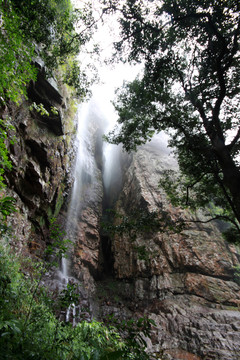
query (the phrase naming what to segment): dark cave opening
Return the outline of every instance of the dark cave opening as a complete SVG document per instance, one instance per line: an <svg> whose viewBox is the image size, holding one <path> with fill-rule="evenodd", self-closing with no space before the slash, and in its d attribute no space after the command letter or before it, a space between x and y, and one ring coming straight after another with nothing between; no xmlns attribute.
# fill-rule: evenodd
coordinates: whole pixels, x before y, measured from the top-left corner
<svg viewBox="0 0 240 360"><path fill-rule="evenodd" d="M112 251L112 244L111 240L109 236L105 234L103 235L102 233L101 238L101 247L102 259L103 277L107 276L111 276L114 275L114 269L113 267L114 263L114 259Z"/></svg>

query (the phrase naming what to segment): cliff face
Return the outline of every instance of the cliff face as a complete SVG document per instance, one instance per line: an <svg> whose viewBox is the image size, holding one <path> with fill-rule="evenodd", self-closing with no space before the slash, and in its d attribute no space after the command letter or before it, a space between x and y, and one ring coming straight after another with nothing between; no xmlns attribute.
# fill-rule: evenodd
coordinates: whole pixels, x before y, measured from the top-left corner
<svg viewBox="0 0 240 360"><path fill-rule="evenodd" d="M207 220L202 213L195 214L173 207L167 199L163 190L157 186L164 170L177 167L176 163L159 139L152 143L141 148L137 153L122 160L123 186L114 207L118 214L129 217L137 211L149 212L159 210L168 215L173 222L181 218L192 222L179 235L169 230L162 232L152 231L135 233L135 238L127 234L117 235L110 239L105 235L99 236L99 216L101 216L102 186L99 172L91 190L85 199L82 212L78 222L78 229L73 260L75 272L82 280L89 294L93 314L101 320L113 313L117 318L124 319L147 316L155 321L156 325L152 330L152 336L149 342L149 350L160 358L175 360L191 360L212 359L235 360L239 359L240 311L240 287L234 280L234 267L239 264L239 255L235 247L230 245L224 241L216 224L211 222L203 223ZM111 194L105 194L105 200L110 197L114 188L114 180L109 186ZM119 161L116 160L111 170L118 173ZM116 183L117 177L113 176Z"/></svg>
<svg viewBox="0 0 240 360"><path fill-rule="evenodd" d="M153 319L157 325L153 332L151 348L155 352L160 354L162 349L168 359L240 359L240 314L239 310L240 300L240 288L233 280L234 267L239 263L239 255L234 247L224 242L218 229L214 224L193 222L180 235L169 231L152 233L138 234L135 240L125 235L113 238L112 248L114 263L114 271L116 278L121 280L118 290L123 302L128 298L128 308L133 314L146 315ZM139 150L133 157L131 165L126 172L124 186L116 206L117 212L127 216L131 215L136 209L141 209L151 211L159 209L168 213L173 221L179 217L193 221L206 220L201 214L195 215L173 208L166 198L163 190L157 186L163 170L175 166L174 161L163 148L148 145ZM143 249L145 253L138 251L136 249Z"/></svg>
<svg viewBox="0 0 240 360"><path fill-rule="evenodd" d="M240 344L240 287L234 280L234 267L239 264L239 255L236 248L224 242L216 224L197 222L205 219L202 213L193 214L174 207L169 203L163 191L158 185L163 170L176 167L176 162L169 154L162 138L139 149L137 153L117 161L113 159L112 175L113 179L104 193L103 178L104 163L101 137L104 124L96 109L88 119L91 136L87 136L86 146L92 160L91 171L88 166L73 176L81 182L81 192L73 193L69 202L70 208L73 200L80 211L77 217L72 216L67 207L65 193L69 193L70 173L70 161L74 156L74 151L69 133L69 111L64 100L52 85L41 78L29 88L29 95L33 101L41 101L49 111L53 105L58 109L58 114L52 114L48 117L43 117L34 111L30 111L28 102L23 103L20 108L12 108L4 116L11 115L17 130L17 142L10 146L10 156L14 167L7 175L8 193L16 198L18 211L8 220L13 229L12 244L17 250L30 251L39 256L49 238L47 230L49 216L56 216L64 223L68 217L69 228L73 230L74 248L71 257L71 274L81 281L86 291L81 294L90 306L90 313L102 320L107 314L114 314L121 319L147 316L154 320L157 326L152 328L152 336L148 347L158 358L176 360L201 360L205 359L238 360ZM137 232L134 238L125 233L111 238L100 230L102 207L108 207L109 203L122 216L131 216L136 210L148 212L157 210L168 215L173 223L180 218L192 221L186 229L178 235L171 230L159 231Z"/></svg>
<svg viewBox="0 0 240 360"><path fill-rule="evenodd" d="M29 101L25 101L18 107L11 103L3 112L3 118L9 118L16 129L14 145L9 145L10 158L12 162L12 170L6 173L7 192L16 199L17 212L9 218L9 224L12 228L11 241L14 248L32 252L36 255L41 255L47 241L49 220L50 216L57 216L63 204L66 190L69 185L70 160L73 156L72 141L74 126L73 118L75 111L66 106L63 98L55 87L50 84L45 78L44 73L40 72L37 81L31 84L29 91ZM33 101L42 102L49 115L42 115L31 106ZM57 111L51 113L51 107L55 107Z"/></svg>

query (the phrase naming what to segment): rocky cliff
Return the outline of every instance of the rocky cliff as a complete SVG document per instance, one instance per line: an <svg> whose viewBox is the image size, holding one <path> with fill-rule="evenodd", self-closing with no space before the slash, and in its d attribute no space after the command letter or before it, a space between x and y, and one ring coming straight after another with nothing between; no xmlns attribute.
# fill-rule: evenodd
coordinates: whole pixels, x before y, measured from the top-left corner
<svg viewBox="0 0 240 360"><path fill-rule="evenodd" d="M66 198L66 194L71 180L70 174L71 160L74 156L74 150L72 146L74 137L74 118L76 111L76 106L70 104L60 93L58 89L47 80L43 69L39 71L37 81L30 84L28 91L28 100L23 101L20 106L10 104L2 110L2 117L9 120L16 128L14 145L9 144L9 156L12 163L12 169L6 173L7 193L15 198L17 211L8 220L12 230L11 243L16 249L26 252L31 252L36 256L41 256L43 250L49 239L48 233L49 219L57 216ZM43 104L45 113L32 106L34 102Z"/></svg>
<svg viewBox="0 0 240 360"><path fill-rule="evenodd" d="M114 274L118 281L116 287L119 298L110 308L106 309L106 304L103 305L104 311L122 313L121 307L125 308L127 314L147 315L155 321L157 325L153 330L150 346L151 350L160 356L163 351L167 359L196 359L210 359L235 360L240 359L240 314L239 310L240 302L240 287L234 280L234 268L239 262L239 254L235 247L231 246L224 241L216 225L210 222L205 224L197 221L205 220L202 214L191 214L172 207L167 200L163 191L158 185L163 170L176 166L173 159L163 147L153 143L142 148L133 156L132 161L125 174L124 185L116 205L117 212L129 217L137 209L150 212L157 209L168 213L173 221L182 218L194 221L181 233L177 234L170 231L163 232L146 232L138 235L133 239L125 234L113 237L112 246L112 256L114 260ZM142 248L145 253L137 251Z"/></svg>
<svg viewBox="0 0 240 360"><path fill-rule="evenodd" d="M155 321L156 327L152 327L152 336L148 344L149 350L156 358L176 360L200 360L207 359L238 360L240 356L239 348L240 322L240 286L234 281L234 272L240 258L238 250L224 241L216 223L204 222L208 220L202 213L191 213L172 206L167 199L165 193L158 185L164 170L177 167L176 162L167 149L164 138L160 138L140 149L131 156L123 156L122 161L115 160L111 171L118 173L121 165L123 182L117 200L113 203L111 195L119 175L116 176L103 196L99 166L92 189L85 199L82 212L79 218L73 260L75 273L82 281L89 294L91 314L101 320L112 314L118 319L127 319L146 316ZM135 232L134 237L124 232L120 235L110 236L103 232L99 232L99 219L102 211L101 200L104 206L113 206L118 215L116 224L119 224L119 216L129 218L138 211L148 213L157 210L168 216L174 224L180 218L189 222L187 228L178 234L171 230L160 231L152 230ZM96 121L93 131L96 135ZM119 190L119 181L116 186Z"/></svg>
<svg viewBox="0 0 240 360"><path fill-rule="evenodd" d="M76 217L70 216L70 228L74 230L74 247L71 257L71 274L81 281L86 292L81 292L85 302L90 308L84 312L85 319L94 316L102 320L110 313L122 319L147 316L154 320L156 324L152 329L152 337L148 342L149 350L158 359L185 360L240 360L240 354L240 287L234 280L234 272L240 258L238 250L224 241L216 224L198 222L206 219L202 213L193 214L174 207L169 203L163 191L158 185L163 170L176 167L176 162L169 153L162 138L139 149L137 153L113 161L112 174L115 174L114 179L108 187L103 182L104 159L101 138L104 125L97 108L89 116L91 140L86 142L92 161L92 168L77 174L81 179L81 193L71 195L80 211ZM57 216L63 224L68 217L67 202L72 203L68 196L71 181L70 170L70 160L74 154L68 126L74 128L72 113L55 87L39 75L38 81L29 88L30 101L41 101L49 112L54 105L59 111L49 116L43 116L34 110L29 110L30 102L25 102L19 108L12 106L4 111L3 117L11 116L17 129L17 142L10 146L10 155L14 168L7 174L8 192L17 199L18 212L8 220L13 229L12 246L40 256L45 245L49 240L48 234L49 216ZM146 232L137 231L133 238L126 233L111 236L101 230L102 208L112 207L122 216L130 217L137 211L149 213L156 210L168 215L173 224L180 218L190 221L189 226L180 233L175 233L167 228L164 232L149 228Z"/></svg>

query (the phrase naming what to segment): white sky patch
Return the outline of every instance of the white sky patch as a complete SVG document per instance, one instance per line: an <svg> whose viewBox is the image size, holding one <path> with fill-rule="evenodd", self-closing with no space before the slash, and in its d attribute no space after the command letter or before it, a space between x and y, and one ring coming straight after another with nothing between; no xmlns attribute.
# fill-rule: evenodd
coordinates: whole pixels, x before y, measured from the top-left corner
<svg viewBox="0 0 240 360"><path fill-rule="evenodd" d="M96 56L92 58L87 52L80 52L79 56L79 60L84 67L91 63L97 68L100 81L99 85L95 85L92 87L92 91L102 97L106 98L107 96L113 99L115 89L123 84L123 81L133 81L142 68L142 65L137 65L133 66L128 64L119 63L114 65L110 64L106 65L103 60L110 59L113 52L113 42L120 40L120 28L117 19L117 14L113 14L111 15L104 15L103 21L99 20L97 23L97 29L94 34L93 38L88 45L90 49L96 44L100 47L100 58L96 60ZM98 0L92 0L91 2L93 10L93 14L96 19L100 19L101 13L101 9ZM88 3L88 0L72 0L73 5L78 8L83 7L84 3Z"/></svg>
<svg viewBox="0 0 240 360"><path fill-rule="evenodd" d="M114 109L112 102L114 99L116 89L122 86L124 81L133 81L144 66L138 65L133 66L128 64L119 63L115 64L106 64L105 59L110 59L114 50L113 46L113 42L120 40L120 30L116 14L113 15L104 15L104 21L99 20L97 23L97 28L92 39L87 46L86 51L81 50L78 58L80 63L87 73L91 78L91 67L87 68L90 64L96 68L99 78L99 83L95 84L91 87L92 93L92 102L97 106L105 118L106 117L111 123L111 128L116 124L118 116ZM95 19L100 19L101 13L99 2L95 0L92 0L93 16L94 14ZM99 58L93 55L92 58L89 52L94 47L94 43L98 45L100 49L100 54ZM81 0L72 0L73 5L77 8L82 8L85 1Z"/></svg>

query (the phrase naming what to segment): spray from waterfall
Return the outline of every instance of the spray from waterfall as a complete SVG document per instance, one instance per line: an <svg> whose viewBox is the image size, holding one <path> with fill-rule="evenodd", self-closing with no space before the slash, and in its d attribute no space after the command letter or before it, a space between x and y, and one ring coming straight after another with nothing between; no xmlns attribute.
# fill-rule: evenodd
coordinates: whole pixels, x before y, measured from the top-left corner
<svg viewBox="0 0 240 360"><path fill-rule="evenodd" d="M77 228L86 190L91 192L91 183L93 182L95 161L93 156L90 131L89 112L90 107L89 102L79 105L77 113L77 131L75 143L76 154L75 163L73 171L73 185L68 208L66 224L66 234L68 239L74 244L77 234ZM78 281L71 275L71 267L70 254L67 253L68 257L62 257L60 271L60 279L62 283L66 288L69 283ZM67 322L71 319L74 326L76 315L76 304L72 303L67 310L65 318Z"/></svg>
<svg viewBox="0 0 240 360"><path fill-rule="evenodd" d="M122 186L122 172L123 174L122 163L123 159L122 148L120 145L111 144L105 142L103 145L103 176L104 196L105 202L104 207L112 207L117 197ZM114 122L110 116L109 121L110 119L109 125L107 129L107 133L113 128Z"/></svg>
<svg viewBox="0 0 240 360"><path fill-rule="evenodd" d="M77 131L75 145L76 153L75 164L73 170L73 184L68 207L66 223L66 235L72 242L82 245L85 240L86 235L81 225L82 217L87 208L94 208L102 195L99 195L96 183L99 182L99 169L102 168L104 195L105 204L102 207L111 207L117 196L122 185L122 167L121 146L112 145L105 142L102 145L102 135L110 130L116 122L117 116L110 101L113 96L112 91L107 88L101 87L93 90L94 95L91 100L80 105L77 114ZM73 275L71 258L73 253L72 248L69 248L68 258L62 257L59 275L61 284L60 288L66 289L69 283L74 282L80 282ZM71 304L65 315L65 320L74 322L77 315L77 309L75 304ZM82 278L82 269L77 269L78 273L77 278Z"/></svg>

